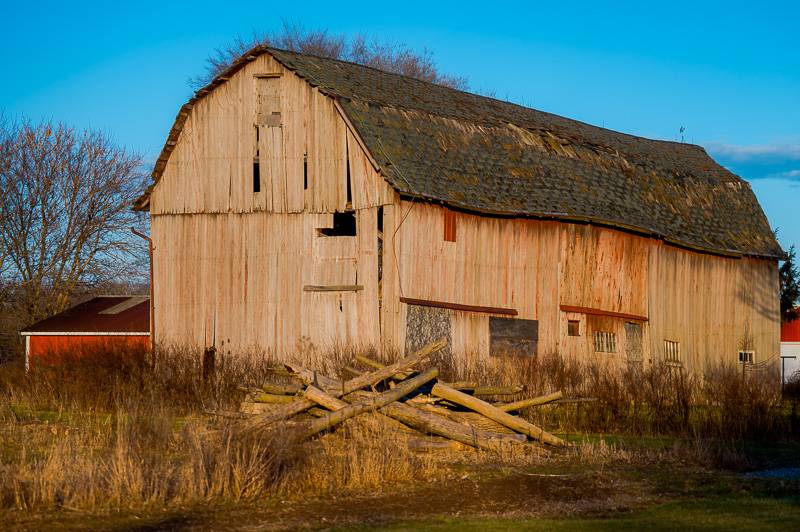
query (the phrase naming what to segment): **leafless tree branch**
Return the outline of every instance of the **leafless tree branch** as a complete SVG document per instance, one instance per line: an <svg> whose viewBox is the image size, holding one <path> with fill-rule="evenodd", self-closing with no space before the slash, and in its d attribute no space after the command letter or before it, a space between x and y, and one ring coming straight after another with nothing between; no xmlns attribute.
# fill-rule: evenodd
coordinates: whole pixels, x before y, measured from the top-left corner
<svg viewBox="0 0 800 532"><path fill-rule="evenodd" d="M340 35L331 34L326 30L310 30L299 24L284 21L280 31L270 34L254 32L248 39L238 36L229 44L216 49L206 62L206 72L202 75L188 80L193 89L199 89L225 70L237 59L256 45L267 45L308 54L354 62L368 66L463 90L468 86L466 78L441 73L435 63L432 52L426 49L419 52L412 49L404 43L392 42L384 42L359 34L350 38Z"/></svg>

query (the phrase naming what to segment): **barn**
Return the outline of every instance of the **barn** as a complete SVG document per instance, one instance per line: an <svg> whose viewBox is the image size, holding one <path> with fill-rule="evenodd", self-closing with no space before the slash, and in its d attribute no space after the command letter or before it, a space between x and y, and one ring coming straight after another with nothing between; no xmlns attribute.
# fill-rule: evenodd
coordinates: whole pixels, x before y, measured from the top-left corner
<svg viewBox="0 0 800 532"><path fill-rule="evenodd" d="M148 296L105 295L91 298L60 313L38 322L22 330L20 334L25 340L25 362L27 370L38 364L55 364L69 357L85 357L100 354L111 357L116 351L131 354L143 353L150 347L150 305Z"/></svg>
<svg viewBox="0 0 800 532"><path fill-rule="evenodd" d="M782 323L781 328L781 370L782 382L788 382L796 373L800 372L800 318L791 321Z"/></svg>
<svg viewBox="0 0 800 532"><path fill-rule="evenodd" d="M281 355L300 349L326 349L337 345L368 346L406 352L436 337L447 336L452 356L535 356L546 353L640 366L660 361L695 372L711 362L779 364L778 260L783 254L749 185L711 159L702 147L626 135L540 111L355 64L259 46L249 51L181 108L154 169L153 183L136 207L150 212L154 267L154 342L195 346L226 354L255 349Z"/></svg>

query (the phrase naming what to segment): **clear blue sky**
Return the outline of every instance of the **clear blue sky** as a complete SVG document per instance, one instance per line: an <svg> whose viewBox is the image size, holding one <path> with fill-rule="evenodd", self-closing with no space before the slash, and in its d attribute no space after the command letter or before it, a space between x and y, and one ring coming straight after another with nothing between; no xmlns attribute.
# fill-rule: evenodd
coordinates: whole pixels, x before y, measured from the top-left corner
<svg viewBox="0 0 800 532"><path fill-rule="evenodd" d="M186 80L203 71L205 57L235 36L278 29L283 19L344 34L362 33L431 50L441 70L467 77L473 90L493 91L498 97L620 131L655 138L679 140L679 127L686 127L685 141L704 145L717 160L750 181L783 245L800 244L800 63L800 2L681 2L442 2L409 0L393 5L382 2L183 2L163 0L159 2L4 2L0 8L0 64L4 79L0 87L0 109L11 115L48 118L107 130L119 142L154 159L181 104L192 94Z"/></svg>

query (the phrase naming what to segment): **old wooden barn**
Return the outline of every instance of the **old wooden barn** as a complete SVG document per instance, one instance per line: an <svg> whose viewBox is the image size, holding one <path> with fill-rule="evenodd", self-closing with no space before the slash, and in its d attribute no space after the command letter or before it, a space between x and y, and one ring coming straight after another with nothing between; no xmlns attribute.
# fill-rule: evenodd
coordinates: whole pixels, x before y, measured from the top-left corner
<svg viewBox="0 0 800 532"><path fill-rule="evenodd" d="M154 254L154 339L161 344L186 344L230 352L254 348L278 353L348 344L406 351L444 333L454 353L534 355L548 353L638 364L661 360L693 370L707 361L749 362L777 364L780 349L777 260L783 254L749 185L713 161L700 146L629 136L528 108L349 63L262 47L250 51L181 108L153 174L154 183L137 207L150 212Z"/></svg>

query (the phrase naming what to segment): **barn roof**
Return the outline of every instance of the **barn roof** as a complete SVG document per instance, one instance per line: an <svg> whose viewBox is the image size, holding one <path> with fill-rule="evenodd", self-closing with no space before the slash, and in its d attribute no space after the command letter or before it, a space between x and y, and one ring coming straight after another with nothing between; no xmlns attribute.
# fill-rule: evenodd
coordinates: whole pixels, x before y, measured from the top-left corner
<svg viewBox="0 0 800 532"><path fill-rule="evenodd" d="M149 319L150 305L148 296L111 296L98 296L79 304L51 317L38 322L22 330L20 334L71 333L149 333Z"/></svg>
<svg viewBox="0 0 800 532"><path fill-rule="evenodd" d="M598 223L651 235L681 246L721 254L782 258L782 251L749 184L714 161L701 146L648 139L620 133L529 108L352 63L257 46L195 96L199 99L259 54L268 53L285 66L338 101L387 180L400 194L440 202L466 211L508 216L549 218ZM180 114L154 172L154 180L159 179L184 120Z"/></svg>

